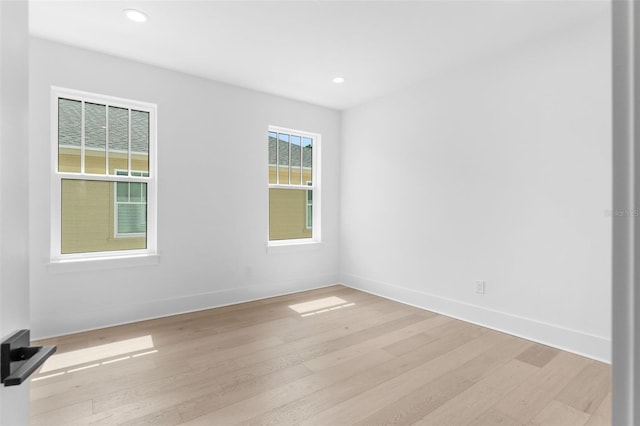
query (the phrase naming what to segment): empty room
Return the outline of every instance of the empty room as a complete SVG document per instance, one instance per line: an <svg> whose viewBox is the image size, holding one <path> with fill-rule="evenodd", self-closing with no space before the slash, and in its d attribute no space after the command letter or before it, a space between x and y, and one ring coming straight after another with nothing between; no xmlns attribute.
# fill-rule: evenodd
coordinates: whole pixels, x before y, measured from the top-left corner
<svg viewBox="0 0 640 426"><path fill-rule="evenodd" d="M2 364L0 425L170 424L175 425L279 424L580 425L635 424L634 340L633 245L633 151L620 149L634 137L624 105L633 105L633 49L625 49L634 1L361 1L91 1L0 1L2 120L0 160L0 257Z"/></svg>

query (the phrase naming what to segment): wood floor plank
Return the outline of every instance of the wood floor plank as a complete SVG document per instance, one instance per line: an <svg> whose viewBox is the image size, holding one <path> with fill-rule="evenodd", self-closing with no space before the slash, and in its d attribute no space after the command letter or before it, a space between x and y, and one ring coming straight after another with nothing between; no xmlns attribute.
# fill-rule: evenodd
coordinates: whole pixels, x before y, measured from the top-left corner
<svg viewBox="0 0 640 426"><path fill-rule="evenodd" d="M571 380L581 372L592 360L583 357L565 352L561 352L548 363L535 375L521 384L497 403L496 408L502 412L514 418L518 418L524 422L529 422L563 390Z"/></svg>
<svg viewBox="0 0 640 426"><path fill-rule="evenodd" d="M236 402L254 394L274 388L274 384L285 384L310 374L310 370L301 365L294 365L289 367L246 378L232 386L227 386L224 390L219 383L215 374L211 375L204 374L200 377L181 382L179 387L173 386L168 388L160 386L149 387L145 385L146 392L137 394L135 398L129 398L126 404L122 405L115 404L98 400L94 411L101 408L108 407L106 411L110 413L112 421L122 422L136 418L152 418L159 414L164 414L168 407L172 409L181 405L189 405L191 401L198 400L207 401L206 409L211 410ZM230 370L226 375L234 375L236 371ZM210 398L215 398L215 403L209 403ZM97 403L103 402L102 406Z"/></svg>
<svg viewBox="0 0 640 426"><path fill-rule="evenodd" d="M556 356L557 356L560 351L554 348L539 344L531 344L530 347L515 358L521 361L527 362L538 367L543 367Z"/></svg>
<svg viewBox="0 0 640 426"><path fill-rule="evenodd" d="M315 375L320 378L327 377L338 379L330 386L326 386L314 393L303 396L270 412L253 419L249 424L297 424L312 415L326 410L383 382L433 359L437 358L486 333L486 330L473 326L468 326L465 333L460 333L463 329L458 329L459 333L446 336L438 345L425 345L411 352L399 357L392 357L387 353L389 360L373 367L365 369L361 373L355 374L357 367L365 360L354 359L342 364L335 365L328 369L319 372ZM358 362L354 367L352 360ZM459 327L465 324L460 322ZM480 346L477 342L472 344Z"/></svg>
<svg viewBox="0 0 640 426"><path fill-rule="evenodd" d="M193 412L188 414L193 417L188 424L211 424L216 422L229 423L238 423L243 421L251 423L250 419L256 415L260 415L259 424L268 424L267 417L262 414L273 410L277 407L286 407L289 403L315 393L320 390L326 389L337 383L355 383L360 375L367 375L372 370L383 364L392 357L383 351L375 351L359 359L352 359L340 365L333 366L322 372L313 374L294 382L277 387L273 386L265 391L250 398L244 398L233 405L228 404L219 410L195 417ZM284 419L280 418L276 424L283 424Z"/></svg>
<svg viewBox="0 0 640 426"><path fill-rule="evenodd" d="M513 390L522 382L527 380L537 372L538 368L526 363L513 359L490 375L484 378L459 395L456 396L414 424L423 425L444 424L465 425L471 423L480 415L484 413Z"/></svg>
<svg viewBox="0 0 640 426"><path fill-rule="evenodd" d="M449 374L444 374L434 380L426 383L389 404L382 407L380 409L372 408L371 413L362 419L353 424L360 426L377 425L405 425L414 423L443 404L450 399L464 391L475 383L464 378Z"/></svg>
<svg viewBox="0 0 640 426"><path fill-rule="evenodd" d="M561 392L556 399L583 412L591 414L597 409L609 392L611 388L610 367L604 364L595 361L591 361L573 378Z"/></svg>
<svg viewBox="0 0 640 426"><path fill-rule="evenodd" d="M223 362L205 370L185 370L171 374L165 374L157 376L156 380L145 380L126 388L121 389L108 393L104 393L93 398L94 404L94 412L99 412L117 409L121 405L133 402L140 401L150 398L155 398L167 392L167 390L178 390L198 384L207 380L209 384L208 388L209 392L218 391L221 389L220 385L214 380L217 376L233 368L232 362Z"/></svg>
<svg viewBox="0 0 640 426"><path fill-rule="evenodd" d="M463 424L467 425L520 424L574 424L605 425L610 419L611 406L610 367L601 363L441 315L398 303L342 286L332 287L49 339L34 344L57 344L60 363L53 369L40 369L31 385L31 424L52 426L85 425L174 425L189 424L294 425ZM131 338L153 342L149 348L132 349ZM329 302L342 307L301 313L302 308L320 307Z"/></svg>
<svg viewBox="0 0 640 426"><path fill-rule="evenodd" d="M516 337L503 335L504 342L478 354L472 359L455 370L456 375L463 377L474 382L478 382L485 377L491 375L496 369L500 368L509 361L517 354L521 352L525 347L529 346L531 342Z"/></svg>
<svg viewBox="0 0 640 426"><path fill-rule="evenodd" d="M402 360L387 378L381 374L377 374L373 377L368 377L362 389L351 395L344 395L341 401L301 423L311 425L334 424L340 422L351 424L360 421L373 410L395 402L400 398L436 378L453 370L473 358L478 353L497 344L501 344L506 336L492 332L485 332L470 338L465 338L464 343L449 339L448 345L444 340L433 345L425 345L422 351L416 350L404 355L403 357L415 357L413 363Z"/></svg>
<svg viewBox="0 0 640 426"><path fill-rule="evenodd" d="M409 317L408 320L414 322L407 322L396 324L397 328L389 328L385 331L381 330L369 339L358 342L354 340L354 344L348 345L322 356L317 357L304 363L307 367L314 371L320 371L331 366L362 355L376 348L383 348L404 339L417 335L426 335L430 329L442 324L447 319L443 317L433 317L421 320L421 317ZM428 336L429 341L433 341L437 337Z"/></svg>
<svg viewBox="0 0 640 426"><path fill-rule="evenodd" d="M589 420L590 416L585 412L563 403L555 400L553 400L531 421L530 426L555 426L559 425L566 426L582 426Z"/></svg>
<svg viewBox="0 0 640 426"><path fill-rule="evenodd" d="M258 395L273 391L277 383L286 389L290 389L297 384L302 382L301 378L307 377L312 373L301 365L297 365L271 374L258 377L250 381L244 381L232 389L207 391L206 383L202 383L201 391L190 388L184 388L180 396L176 397L175 392L162 392L144 400L145 403L151 404L143 411L139 410L135 415L131 415L118 419L119 424L157 424L166 423L167 419L180 419L179 424L201 416L206 415L213 411L241 403Z"/></svg>
<svg viewBox="0 0 640 426"><path fill-rule="evenodd" d="M466 426L522 426L522 422L511 417L505 414L494 408L492 408L482 414Z"/></svg>
<svg viewBox="0 0 640 426"><path fill-rule="evenodd" d="M280 356L272 356L260 363L255 364L239 369L233 370L226 374L216 378L216 382L222 383L224 389L228 390L230 382L226 381L225 377L233 381L243 382L248 380L253 376L260 375L260 371L264 374L271 370L285 367L287 365L295 365L317 355L326 352L330 347L338 348L342 345L334 342L333 343L312 348L307 352L303 351L294 353L280 353ZM408 321L406 313L403 317L390 320L387 324L401 325ZM250 372L251 376L243 374L242 371ZM410 322L415 321L415 318L410 318ZM360 334L360 339L364 336ZM282 350L288 350L286 347ZM398 319L403 321L397 322ZM213 410L213 407L208 408Z"/></svg>
<svg viewBox="0 0 640 426"><path fill-rule="evenodd" d="M30 391L32 405L36 405L43 400L47 400L47 405L53 408L57 405L65 405L85 400L87 395L101 394L125 388L132 383L133 377L146 377L156 371L155 359L147 358L129 359L120 363L97 367L90 370L84 370L72 373L65 373L66 380L49 383L46 379L41 381L33 382Z"/></svg>
<svg viewBox="0 0 640 426"><path fill-rule="evenodd" d="M92 401L90 399L79 402L58 408L53 409L42 414L31 415L30 424L34 426L38 425L47 426L57 424L66 424L66 425L78 423L84 418L92 414Z"/></svg>
<svg viewBox="0 0 640 426"><path fill-rule="evenodd" d="M265 412L255 413L253 417L239 424L245 425L297 425L302 420L335 404L347 395L355 394L366 385L366 376L377 375L380 370L393 368L389 363L395 358L386 351L378 349L360 357L354 358L316 373L311 377L316 383L315 392L310 389L306 394L297 396L292 401Z"/></svg>
<svg viewBox="0 0 640 426"><path fill-rule="evenodd" d="M384 350L395 356L400 356L427 344L433 341L436 337L423 332L409 336L387 345L382 348ZM437 317L446 320L448 319L445 317Z"/></svg>
<svg viewBox="0 0 640 426"><path fill-rule="evenodd" d="M309 334L305 337L297 340L291 341L282 347L270 348L265 350L252 352L242 356L238 356L235 360L239 366L249 366L267 359L284 356L289 353L292 357L303 351L313 351L316 353L327 353L342 348L342 344L352 344L357 341L366 339L371 333L365 331L370 327L376 327L411 315L410 311L402 310L404 311L396 311L382 315L377 315L349 316L340 326L336 326L331 329L315 334Z"/></svg>
<svg viewBox="0 0 640 426"><path fill-rule="evenodd" d="M584 426L606 426L611 425L611 414L612 394L610 391L596 410L591 416L589 420Z"/></svg>

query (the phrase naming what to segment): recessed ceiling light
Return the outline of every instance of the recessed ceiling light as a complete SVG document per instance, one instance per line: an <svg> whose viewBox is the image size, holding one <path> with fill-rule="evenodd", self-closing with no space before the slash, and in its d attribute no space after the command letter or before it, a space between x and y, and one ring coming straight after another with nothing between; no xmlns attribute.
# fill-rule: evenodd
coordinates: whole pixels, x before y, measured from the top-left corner
<svg viewBox="0 0 640 426"><path fill-rule="evenodd" d="M147 21L147 15L142 12L138 10L132 9L125 9L124 11L123 9L123 14L130 20L138 23L142 23Z"/></svg>
<svg viewBox="0 0 640 426"><path fill-rule="evenodd" d="M333 78L332 82L338 84L344 83L345 81L346 80L342 77L338 77L340 76Z"/></svg>

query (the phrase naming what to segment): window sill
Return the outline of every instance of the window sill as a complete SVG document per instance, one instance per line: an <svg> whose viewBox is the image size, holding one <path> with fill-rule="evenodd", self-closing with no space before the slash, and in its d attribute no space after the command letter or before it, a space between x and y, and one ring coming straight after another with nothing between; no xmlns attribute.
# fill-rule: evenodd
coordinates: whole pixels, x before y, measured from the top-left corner
<svg viewBox="0 0 640 426"><path fill-rule="evenodd" d="M297 240L286 240L272 241L268 242L266 247L268 254L285 253L298 253L302 251L311 251L320 249L322 244L321 241L310 239L301 239Z"/></svg>
<svg viewBox="0 0 640 426"><path fill-rule="evenodd" d="M155 265L159 263L159 254L142 254L137 255L105 257L65 259L61 260L53 260L47 264L47 271L53 273L59 273L100 270L109 269L116 269L129 267L146 266Z"/></svg>

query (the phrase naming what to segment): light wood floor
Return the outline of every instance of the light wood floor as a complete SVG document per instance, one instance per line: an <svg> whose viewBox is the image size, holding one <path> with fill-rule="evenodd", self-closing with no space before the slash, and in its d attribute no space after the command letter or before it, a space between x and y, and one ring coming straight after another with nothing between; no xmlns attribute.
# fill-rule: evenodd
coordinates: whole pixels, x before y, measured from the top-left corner
<svg viewBox="0 0 640 426"><path fill-rule="evenodd" d="M58 353L34 377L31 387L31 425L117 424L264 425L270 424L337 425L417 424L428 425L610 425L610 367L603 363L340 286L335 286L314 291L72 335L36 343L58 345Z"/></svg>

